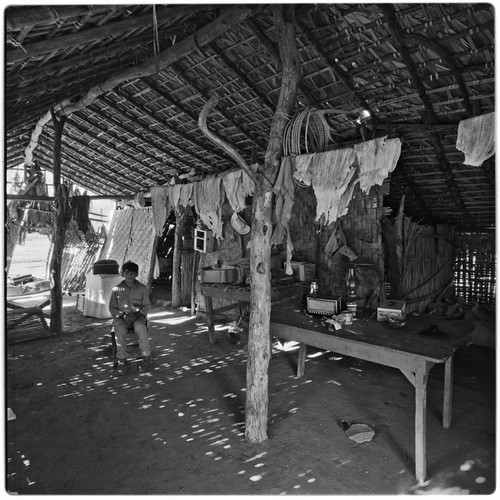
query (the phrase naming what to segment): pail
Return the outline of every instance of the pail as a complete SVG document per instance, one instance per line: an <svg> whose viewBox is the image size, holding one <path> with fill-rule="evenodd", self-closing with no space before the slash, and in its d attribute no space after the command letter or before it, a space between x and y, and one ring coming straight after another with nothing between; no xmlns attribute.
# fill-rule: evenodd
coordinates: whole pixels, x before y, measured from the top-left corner
<svg viewBox="0 0 500 500"><path fill-rule="evenodd" d="M104 274L119 274L119 266L117 260L98 260L93 265L93 275Z"/></svg>

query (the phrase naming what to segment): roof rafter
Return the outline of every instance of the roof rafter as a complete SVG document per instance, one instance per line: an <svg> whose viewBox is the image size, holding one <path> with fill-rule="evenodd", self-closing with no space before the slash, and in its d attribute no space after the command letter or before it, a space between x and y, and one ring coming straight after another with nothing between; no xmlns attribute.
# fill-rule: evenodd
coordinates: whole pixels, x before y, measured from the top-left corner
<svg viewBox="0 0 500 500"><path fill-rule="evenodd" d="M245 22L251 29L252 31L262 44L272 56L279 70L281 71L281 57L278 49L275 45L262 30L258 25L254 19L249 19ZM303 82L299 82L298 88L305 99L308 105L318 108L320 107L312 95L310 90Z"/></svg>
<svg viewBox="0 0 500 500"><path fill-rule="evenodd" d="M62 158L64 158L72 165L77 164L81 166L81 170L85 171L88 167L89 158L82 158L81 152L72 146L67 144L61 152ZM114 186L120 186L127 191L131 192L130 186L120 181L120 173L112 171L117 177L117 178L102 174L99 175L99 181L105 181L107 188L109 188L113 191L117 192L119 190ZM48 137L42 137L40 143L41 147L45 149L46 154L50 163L47 170L52 171L52 156L53 154L52 150L53 146ZM63 173L66 172L69 179L74 175L84 175L80 172L74 172L70 167L63 163Z"/></svg>
<svg viewBox="0 0 500 500"><path fill-rule="evenodd" d="M113 89L124 82L153 74L160 70L165 68L202 46L207 44L230 29L240 24L253 14L253 8L248 6L242 7L237 6L227 10L215 20L201 28L192 35L159 53L156 57L151 58L138 65L117 72L100 84L93 87L77 102L73 103L68 100L59 103L64 114L68 115L91 104L102 94ZM32 153L43 128L51 119L51 111L49 110L38 121L26 151L26 163L31 165Z"/></svg>
<svg viewBox="0 0 500 500"><path fill-rule="evenodd" d="M228 115L220 106L216 111L220 114L236 129L246 136L250 141L261 149L265 149L265 144L260 141L252 136L244 127L236 122L234 118ZM199 84L190 79L185 76L185 71L176 63L174 63L171 68L176 74L180 78L188 85L193 88L208 101L210 98L209 92L206 90Z"/></svg>
<svg viewBox="0 0 500 500"><path fill-rule="evenodd" d="M194 146L200 148L204 148L205 146L195 139L177 130L173 127L168 125L163 121L155 116L155 113L152 113L144 109L144 107L140 104L136 103L134 99L129 95L124 92L120 89L115 89L115 92L118 96L127 101L127 103L131 105L142 114L146 113L151 119L159 123L164 128L168 131L175 134L180 137L185 141L189 142ZM200 161L207 163L206 160L199 156ZM221 153L218 155L222 157Z"/></svg>
<svg viewBox="0 0 500 500"><path fill-rule="evenodd" d="M86 29L85 31L50 39L35 43L26 45L21 49L7 50L5 58L7 64L20 61L43 54L47 54L56 50L67 49L85 43L89 43L103 38L121 34L127 30L139 30L148 28L153 25L154 20L152 15L148 14L143 16L135 17L121 21L119 21L94 28ZM196 12L191 5L189 6L180 6L159 10L156 14L159 24L161 24L181 15L192 14ZM172 31L172 36L179 33L175 27ZM167 37L171 35L167 32L162 35ZM203 8L201 5L196 8Z"/></svg>
<svg viewBox="0 0 500 500"><path fill-rule="evenodd" d="M118 163L116 157L110 155L106 153L97 153L93 150L95 156L100 157L98 156L104 157L111 161L112 163L116 164ZM79 147L83 148L88 145L83 141L77 138L71 137L71 141L72 141L79 145ZM120 178L123 174L119 169L115 168L112 169L108 163L108 170L115 174ZM63 137L64 148L70 148L74 151L76 149L72 144L68 143L66 137ZM135 186L128 186L128 190L136 192L138 190L133 188ZM138 173L142 175L142 172L138 171ZM146 177L149 182L150 178Z"/></svg>
<svg viewBox="0 0 500 500"><path fill-rule="evenodd" d="M158 158L142 150L137 148L132 144L120 137L116 134L112 134L109 129L95 123L91 122L80 116L76 119L72 114L71 121L77 121L81 123L87 123L89 127L96 128L103 132L107 132L111 136L118 140L123 144L127 146L127 150L130 150L131 154L125 153L120 149L113 147L116 151L130 159L131 161L138 162L140 155L147 157L156 162L158 162ZM156 177L161 173L147 165L141 163L147 170L151 172L154 177ZM87 134L96 140L100 140L99 137L93 134L88 130L82 130L82 133ZM110 147L108 143L105 144Z"/></svg>
<svg viewBox="0 0 500 500"><path fill-rule="evenodd" d="M169 145L178 150L179 146L165 137L160 135L152 129L146 127L140 123L136 123L136 127L159 139L164 143ZM107 106L113 109L117 113L129 120L133 118L129 116L114 103L113 103L109 97L106 97L100 100ZM179 157L170 151L166 152L162 149L161 149L151 141L146 141L152 144L157 149L170 156L181 163L185 163L191 167L196 169L199 168L184 159ZM216 166L208 163L206 158L204 158L197 154L186 150L185 152L203 164L207 165L210 168L216 169ZM122 122L121 126L126 130L130 131L129 127L125 127ZM152 116L149 115L153 121L159 122L158 120ZM107 119L109 119L108 115Z"/></svg>
<svg viewBox="0 0 500 500"><path fill-rule="evenodd" d="M398 23L394 7L388 4L378 4L386 20L402 58L409 71L412 83L417 89L420 98L424 104L425 110L424 122L428 121L432 123L439 122L433 109L432 104L421 81L411 58L410 58L408 49L405 44L404 35ZM432 133L431 137L435 150L439 165L445 177L447 185L458 208L460 208L466 217L470 222L474 222L471 215L467 209L461 196L460 191L454 179L450 165L446 157L442 141L437 133Z"/></svg>
<svg viewBox="0 0 500 500"><path fill-rule="evenodd" d="M175 100L168 94L163 90L154 82L152 78L146 78L142 80L153 90L159 95L173 106L179 109L183 113L191 119L196 125L198 122L198 117L183 105ZM220 156L221 150L212 146L212 144L207 144L206 149L210 150L215 156ZM183 77L179 75L181 78Z"/></svg>
<svg viewBox="0 0 500 500"><path fill-rule="evenodd" d="M359 105L360 105L369 112L372 119L376 121L376 115L372 108L355 88L354 83L350 75L336 64L332 58L320 45L311 31L304 22L303 20L297 18L297 24L306 37L308 41L318 52L323 58L334 73L349 91Z"/></svg>
<svg viewBox="0 0 500 500"><path fill-rule="evenodd" d="M256 96L258 96L265 105L272 111L274 111L276 104L271 101L266 95L256 88L255 84L248 78L226 54L218 47L216 42L212 42L209 46L214 53L218 56L225 65L228 68L242 80Z"/></svg>

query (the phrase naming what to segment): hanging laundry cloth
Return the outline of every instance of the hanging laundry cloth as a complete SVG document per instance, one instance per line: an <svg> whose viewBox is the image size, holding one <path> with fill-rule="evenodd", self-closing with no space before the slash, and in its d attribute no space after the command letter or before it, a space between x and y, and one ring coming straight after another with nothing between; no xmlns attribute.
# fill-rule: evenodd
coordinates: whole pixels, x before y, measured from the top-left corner
<svg viewBox="0 0 500 500"><path fill-rule="evenodd" d="M381 185L390 172L395 168L401 152L401 142L399 138L393 139L387 139L386 135L385 137L379 138L354 145L354 148L359 166L360 188L366 195L373 185Z"/></svg>
<svg viewBox="0 0 500 500"><path fill-rule="evenodd" d="M348 257L351 262L359 257L346 245L346 238L340 223L340 221L336 220L333 231L325 247L324 251L328 256L337 260L342 254Z"/></svg>
<svg viewBox="0 0 500 500"><path fill-rule="evenodd" d="M291 157L287 156L282 158L281 163L280 170L273 189L276 196L276 201L274 213L276 225L271 238L271 245L277 245L281 243L286 236L286 251L287 255L285 272L289 275L293 274L291 263L293 248L293 244L291 240L289 229L289 222L294 201L294 185L292 177L292 164Z"/></svg>
<svg viewBox="0 0 500 500"><path fill-rule="evenodd" d="M324 219L323 223L326 225L336 221L339 216L339 208L342 195L348 187L351 180L355 173L356 169L351 167L356 157L353 148L345 148L332 151L317 153L313 156L309 169L312 175L312 184L317 201L316 216L316 221Z"/></svg>
<svg viewBox="0 0 500 500"><path fill-rule="evenodd" d="M89 217L90 207L90 197L87 195L77 195L73 196L71 205L72 209L72 217L76 222L79 230L85 234L92 229L92 224Z"/></svg>
<svg viewBox="0 0 500 500"><path fill-rule="evenodd" d="M145 206L144 192L138 192L134 198L133 197L132 203L133 207L138 209L146 207Z"/></svg>
<svg viewBox="0 0 500 500"><path fill-rule="evenodd" d="M151 196L151 200L153 216L153 221L155 232L158 236L161 236L163 231L164 226L167 219L168 190L168 186L155 186L150 189Z"/></svg>
<svg viewBox="0 0 500 500"><path fill-rule="evenodd" d="M194 206L194 183L181 184L178 202L181 207Z"/></svg>
<svg viewBox="0 0 500 500"><path fill-rule="evenodd" d="M348 208L353 195L354 187L360 182L359 177L355 179L351 179L350 183L349 183L348 187L341 196L340 200L339 205L338 217L342 217L348 213Z"/></svg>
<svg viewBox="0 0 500 500"><path fill-rule="evenodd" d="M479 166L495 153L495 115L493 112L487 114L473 117L459 122L456 145L456 148L465 153L464 165Z"/></svg>
<svg viewBox="0 0 500 500"><path fill-rule="evenodd" d="M234 212L239 212L245 209L245 198L254 193L255 185L253 181L244 170L236 170L225 175L222 179L225 192L229 203Z"/></svg>
<svg viewBox="0 0 500 500"><path fill-rule="evenodd" d="M332 233L326 245L324 250L325 254L331 257L343 246L346 244L346 240L345 235L339 221L335 221Z"/></svg>
<svg viewBox="0 0 500 500"><path fill-rule="evenodd" d="M182 185L180 184L176 184L168 187L168 198L170 209L175 211L177 214L180 210L180 198Z"/></svg>
<svg viewBox="0 0 500 500"><path fill-rule="evenodd" d="M211 230L217 239L223 239L222 228L222 204L224 200L224 191L221 189L222 185L222 181L221 177L214 177L196 183L194 189L194 198L196 211L207 227Z"/></svg>
<svg viewBox="0 0 500 500"><path fill-rule="evenodd" d="M293 173L293 177L298 183L306 186L310 186L312 181L312 176L311 171L309 168L314 155L315 154L304 154L291 157L295 163L295 169Z"/></svg>

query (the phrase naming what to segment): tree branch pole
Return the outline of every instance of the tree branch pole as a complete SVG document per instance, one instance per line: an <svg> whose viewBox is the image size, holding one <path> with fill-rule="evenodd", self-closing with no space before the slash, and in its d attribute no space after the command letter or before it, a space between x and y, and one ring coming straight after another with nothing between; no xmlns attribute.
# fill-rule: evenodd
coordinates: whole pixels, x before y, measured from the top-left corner
<svg viewBox="0 0 500 500"><path fill-rule="evenodd" d="M66 230L66 226L68 203L67 190L61 183L61 148L63 128L66 120L65 116L58 119L54 111L51 110L54 127L53 175L53 179L56 205L55 210L55 221L53 251L50 266L51 298L50 329L52 334L61 334L63 331L63 322L62 313L63 307L61 274L61 268Z"/></svg>
<svg viewBox="0 0 500 500"><path fill-rule="evenodd" d="M264 441L267 437L268 399L268 369L271 352L270 341L271 283L270 263L272 224L272 189L266 181L263 172L270 180L276 178L282 156L283 134L287 121L293 110L300 76L300 61L297 47L295 26L291 18L294 12L294 5L273 5L273 13L282 62L282 79L279 99L271 127L270 136L262 172L258 174L258 183L253 203L251 242L250 247L250 274L251 278L250 313L246 392L246 418L245 437L249 442L256 443Z"/></svg>

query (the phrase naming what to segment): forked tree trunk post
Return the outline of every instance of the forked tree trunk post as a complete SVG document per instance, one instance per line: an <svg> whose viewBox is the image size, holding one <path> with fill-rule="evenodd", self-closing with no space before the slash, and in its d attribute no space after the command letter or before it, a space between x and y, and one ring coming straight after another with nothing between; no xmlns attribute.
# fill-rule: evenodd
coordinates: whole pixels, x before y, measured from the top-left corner
<svg viewBox="0 0 500 500"><path fill-rule="evenodd" d="M62 134L66 119L65 115L58 119L52 110L52 118L54 129L53 172L54 195L55 199L54 236L54 240L52 256L50 266L51 298L50 329L52 334L61 334L63 331L63 320L62 316L63 306L61 274L61 270L67 223L68 193L64 185L61 184L61 156Z"/></svg>
<svg viewBox="0 0 500 500"><path fill-rule="evenodd" d="M270 344L271 281L270 268L273 196L268 180L276 178L282 154L283 134L288 119L294 108L296 92L300 78L300 62L295 38L296 32L292 17L294 12L294 6L273 5L273 12L283 67L280 96L272 124L263 169L259 173L253 205L250 259L251 290L246 393L246 420L245 437L249 442L256 443L264 441L267 437L268 399L268 369L271 351Z"/></svg>

